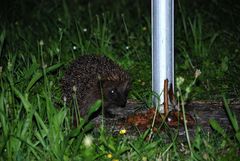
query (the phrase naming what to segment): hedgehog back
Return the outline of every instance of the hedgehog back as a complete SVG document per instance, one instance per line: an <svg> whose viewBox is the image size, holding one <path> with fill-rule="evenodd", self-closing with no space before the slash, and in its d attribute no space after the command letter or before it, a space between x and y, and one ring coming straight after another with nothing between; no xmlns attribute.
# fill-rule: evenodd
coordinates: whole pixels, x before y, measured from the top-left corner
<svg viewBox="0 0 240 161"><path fill-rule="evenodd" d="M122 81L126 81L130 80L128 75L125 71L121 69L119 65L118 65L108 58L104 56L89 55L85 55L80 57L72 63L68 70L67 70L61 83L62 83L63 95L68 99L66 100L70 100L72 99L73 91L73 86L75 86L77 90L76 92L78 100L79 101L84 98L84 97L88 91L92 88L96 88L97 83L101 80Z"/></svg>

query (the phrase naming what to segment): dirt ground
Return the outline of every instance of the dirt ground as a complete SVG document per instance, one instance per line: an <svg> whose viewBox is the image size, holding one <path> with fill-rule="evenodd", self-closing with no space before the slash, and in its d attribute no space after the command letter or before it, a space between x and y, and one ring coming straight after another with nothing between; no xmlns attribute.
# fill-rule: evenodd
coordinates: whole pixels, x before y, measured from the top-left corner
<svg viewBox="0 0 240 161"><path fill-rule="evenodd" d="M205 101L194 101L186 104L185 107L187 113L193 118L195 122L194 126L189 126L189 132L190 136L194 136L194 132L197 126L201 126L204 132L211 132L212 130L209 124L209 119L215 119L220 125L226 129L231 130L231 126L226 112L224 106L223 102ZM127 133L126 134L130 136L135 136L141 133L147 129L141 129L135 124L129 124L129 117L138 114L145 114L149 109L143 103L133 100L129 100L125 108L119 108L114 110L113 113L117 116L113 118L108 118L102 119L101 115L94 120L96 126L96 130L104 120L104 125L109 131L115 135L119 134L120 130L126 129ZM240 102L233 101L229 104L231 111L235 113L237 117L239 124L240 122ZM180 125L177 131L178 131L179 136L185 136L185 131L183 125ZM154 127L157 131L160 126L162 127L163 124ZM148 118L151 120L153 118Z"/></svg>

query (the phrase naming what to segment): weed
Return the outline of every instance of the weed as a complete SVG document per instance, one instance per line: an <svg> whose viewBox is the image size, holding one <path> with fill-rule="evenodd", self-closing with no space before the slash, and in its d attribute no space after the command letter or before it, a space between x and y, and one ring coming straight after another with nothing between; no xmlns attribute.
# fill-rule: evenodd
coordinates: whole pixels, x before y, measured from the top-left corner
<svg viewBox="0 0 240 161"><path fill-rule="evenodd" d="M135 138L131 138L126 135L112 136L102 126L97 134L91 132L93 126L89 120L78 117L78 128L72 128L70 107L61 96L61 90L59 86L59 81L63 75L65 69L72 60L83 54L105 54L130 72L133 82L132 91L130 97L146 102L146 106L151 106L151 42L150 2L137 0L133 2L124 0L116 1L56 1L52 0L39 2L25 0L21 1L13 1L1 4L0 51L0 160L148 160L233 160L238 157L239 149L239 128L234 114L229 110L227 101L224 100L227 113L233 126L233 136L228 133L213 120L211 123L216 132L212 134L206 134L198 127L194 140L187 137L188 144L183 143L177 138L176 131L170 131L165 135L159 132L151 140L146 141L149 131ZM221 99L220 93L224 93L228 96L239 97L239 51L239 13L239 2L229 6L228 2L213 1L188 3L187 1L178 1L175 20L176 62L176 70L177 76L182 75L185 81L179 89L179 98L183 103L188 99ZM196 80L192 81L192 73L199 68L203 74ZM101 101L97 101L93 106L89 115L100 107ZM227 17L233 14L234 20ZM215 8L219 15L214 14Z"/></svg>

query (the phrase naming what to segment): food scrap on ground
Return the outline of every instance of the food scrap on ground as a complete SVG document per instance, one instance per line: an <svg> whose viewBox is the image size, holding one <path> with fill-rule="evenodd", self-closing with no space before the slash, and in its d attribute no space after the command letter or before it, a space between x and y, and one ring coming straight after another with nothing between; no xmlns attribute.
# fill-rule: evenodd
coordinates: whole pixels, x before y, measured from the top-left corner
<svg viewBox="0 0 240 161"><path fill-rule="evenodd" d="M159 114L161 113L157 112L155 108L151 108L144 112L136 113L136 114L128 116L125 121L122 122L122 126L131 126L136 127L141 131L145 131L150 128L155 132L159 129L163 129L164 128L164 124L171 128L176 128L180 126L183 126L184 122L183 113L179 111L170 111L166 117L165 116L164 114ZM185 114L186 116L186 120L187 126L192 127L195 125L195 121L191 115L189 114Z"/></svg>

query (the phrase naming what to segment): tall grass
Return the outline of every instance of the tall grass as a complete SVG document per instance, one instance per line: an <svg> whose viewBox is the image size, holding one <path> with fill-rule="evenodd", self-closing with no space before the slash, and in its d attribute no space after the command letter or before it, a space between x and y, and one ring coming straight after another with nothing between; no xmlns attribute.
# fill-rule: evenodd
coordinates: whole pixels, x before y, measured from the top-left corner
<svg viewBox="0 0 240 161"><path fill-rule="evenodd" d="M136 1L133 5L130 1L120 0L122 1L111 2L93 1L95 2L42 1L37 4L28 1L29 5L15 1L11 1L10 9L17 5L19 9L9 13L9 19L5 18L0 34L0 160L117 160L219 160L219 149L226 158L237 157L236 151L239 144L234 142L236 138L239 142L239 130L233 114L229 114L234 125L234 140L226 134L219 136L218 132L214 134L218 139L204 133L201 129L197 130L195 139L188 138L188 144L178 139L174 130L168 131L167 135L161 132L156 133L152 139L147 141L148 131L135 138L122 135L113 136L104 128L97 133L92 133L93 125L86 119L79 118L77 128L72 127L70 107L62 100L59 82L66 68L71 61L82 54L104 54L120 64L123 68L128 69L132 77L133 85L130 97L144 100L150 106L151 90L151 79L150 50L151 46L149 10L145 9L150 5L142 1ZM226 53L222 53L214 63L220 63L220 69L210 62L216 58L214 52L221 43L217 41L223 32L205 34L205 21L201 14L189 18L183 6L179 4L182 13L176 27L176 34L177 48L180 54L176 56L178 61L184 63L177 63L176 67L178 72L186 77L185 82L179 90L185 91L192 80L192 73L199 68L202 72L199 85L198 79L187 97L192 99L192 95L198 97L203 95L206 89L210 91L217 88L210 88L213 84L212 79L217 75L222 79L230 68L229 61L233 59ZM90 115L101 105L99 100L91 109ZM236 64L233 71L239 68ZM224 151L224 147L230 150Z"/></svg>
<svg viewBox="0 0 240 161"><path fill-rule="evenodd" d="M201 69L202 74L197 83L197 87L193 92L193 97L200 99L205 99L205 96L212 99L221 99L221 93L227 93L232 96L234 95L233 90L234 92L236 86L232 84L236 84L235 80L232 74L238 67L235 66L237 59L235 55L232 51L232 49L228 49L225 45L227 40L234 44L234 38L226 34L226 32L215 25L211 22L208 22L210 15L207 17L200 13L202 12L191 11L195 13L194 16L186 11L187 9L182 4L182 1L178 1L179 15L182 18L176 22L176 26L182 26L180 27L176 27L176 42L177 50L176 59L177 63L176 68L177 72L187 74L186 71L188 71L189 77L197 69ZM221 84L222 81L229 82L225 84ZM187 4L184 0L183 4ZM231 59L233 63L229 63ZM234 48L238 48L236 45ZM235 97L239 95L238 93Z"/></svg>

